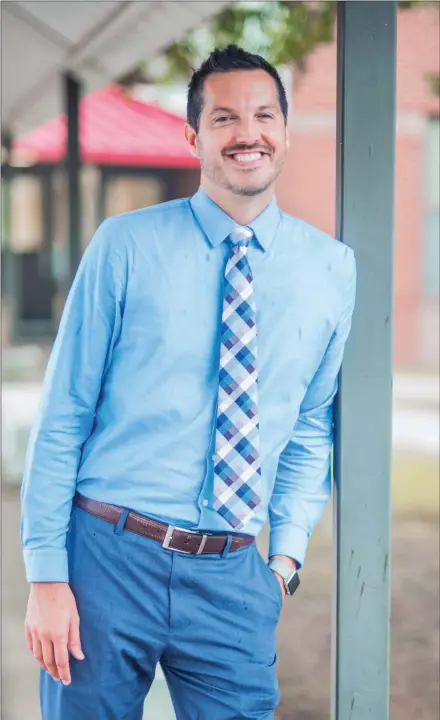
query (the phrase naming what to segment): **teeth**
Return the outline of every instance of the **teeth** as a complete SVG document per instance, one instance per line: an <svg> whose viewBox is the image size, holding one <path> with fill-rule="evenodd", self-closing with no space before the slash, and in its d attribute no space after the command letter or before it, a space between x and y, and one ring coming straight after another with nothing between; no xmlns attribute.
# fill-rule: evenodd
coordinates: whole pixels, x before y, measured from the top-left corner
<svg viewBox="0 0 440 720"><path fill-rule="evenodd" d="M233 155L234 159L235 159L241 162L249 162L257 160L261 158L262 157L262 153L258 153L242 154L237 154Z"/></svg>

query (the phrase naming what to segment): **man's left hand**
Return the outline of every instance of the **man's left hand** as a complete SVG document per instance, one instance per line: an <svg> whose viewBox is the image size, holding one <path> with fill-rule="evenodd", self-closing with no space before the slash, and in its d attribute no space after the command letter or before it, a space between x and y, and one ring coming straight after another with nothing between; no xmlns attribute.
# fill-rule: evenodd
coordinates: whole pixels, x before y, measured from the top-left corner
<svg viewBox="0 0 440 720"><path fill-rule="evenodd" d="M287 594L287 593L284 582L280 575L277 573L273 571L275 576L279 583L281 587L282 593L283 603Z"/></svg>
<svg viewBox="0 0 440 720"><path fill-rule="evenodd" d="M297 567L295 560L287 556L278 555L274 555L269 559L278 559L282 561L286 564L293 569L296 569ZM283 578L277 573L273 571L281 587L282 591L283 603L287 594Z"/></svg>

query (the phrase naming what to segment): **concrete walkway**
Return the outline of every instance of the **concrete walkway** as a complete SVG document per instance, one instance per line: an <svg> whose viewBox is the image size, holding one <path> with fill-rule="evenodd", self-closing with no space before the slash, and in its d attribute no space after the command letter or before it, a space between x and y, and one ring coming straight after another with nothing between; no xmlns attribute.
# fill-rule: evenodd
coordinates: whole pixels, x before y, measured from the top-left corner
<svg viewBox="0 0 440 720"><path fill-rule="evenodd" d="M23 628L28 592L28 587L25 581L19 544L19 513L18 492L30 427L34 420L41 392L41 382L16 382L4 382L2 390L2 408L3 418L2 437L3 473L10 483L8 487L4 486L2 514L3 556L2 579L3 624L2 630L3 645L3 692L1 717L5 720L38 720L40 716L38 705L38 670L25 645ZM436 457L439 453L439 379L414 376L396 376L394 383L393 426L393 442L396 450L419 453ZM157 675L146 704L144 720L174 720L174 715L164 679L159 667Z"/></svg>

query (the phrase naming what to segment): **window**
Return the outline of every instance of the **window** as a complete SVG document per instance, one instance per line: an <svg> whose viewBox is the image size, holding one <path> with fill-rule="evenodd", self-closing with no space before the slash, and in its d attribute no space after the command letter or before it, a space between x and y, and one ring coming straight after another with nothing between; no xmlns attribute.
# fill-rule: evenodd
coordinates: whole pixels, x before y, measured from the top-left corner
<svg viewBox="0 0 440 720"><path fill-rule="evenodd" d="M163 201L165 189L162 182L158 179L153 177L121 175L117 175L109 181L106 207L107 215L114 215L157 204Z"/></svg>

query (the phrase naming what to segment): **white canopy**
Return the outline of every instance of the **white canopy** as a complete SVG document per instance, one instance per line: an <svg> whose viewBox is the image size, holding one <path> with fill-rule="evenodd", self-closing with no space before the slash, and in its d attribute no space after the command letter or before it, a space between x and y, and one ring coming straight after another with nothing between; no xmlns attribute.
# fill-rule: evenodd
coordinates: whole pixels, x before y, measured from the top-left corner
<svg viewBox="0 0 440 720"><path fill-rule="evenodd" d="M216 14L225 4L224 0L197 1L193 0L142 1L122 0L107 1L89 0L7 0L1 3L2 21L2 127L16 135L28 130L63 110L62 86L60 80L63 71L70 70L83 82L85 91L91 91L128 72L139 62L156 56L172 42L181 38L191 29L202 24L206 19Z"/></svg>

